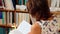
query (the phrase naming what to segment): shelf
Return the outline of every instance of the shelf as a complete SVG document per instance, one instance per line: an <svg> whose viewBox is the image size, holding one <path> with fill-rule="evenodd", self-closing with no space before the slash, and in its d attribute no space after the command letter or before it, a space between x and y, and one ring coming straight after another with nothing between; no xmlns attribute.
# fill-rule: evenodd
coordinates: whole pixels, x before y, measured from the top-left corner
<svg viewBox="0 0 60 34"><path fill-rule="evenodd" d="M4 9L0 9L0 13L1 11L6 12L13 12L24 13L30 13L28 12L17 10L10 10Z"/></svg>
<svg viewBox="0 0 60 34"><path fill-rule="evenodd" d="M21 13L30 13L26 11L15 10L16 12Z"/></svg>
<svg viewBox="0 0 60 34"><path fill-rule="evenodd" d="M0 27L5 28L15 28L9 25L4 25L0 24Z"/></svg>
<svg viewBox="0 0 60 34"><path fill-rule="evenodd" d="M12 12L10 11L14 12L14 10L10 10L4 9L0 9L0 11L6 12L4 11L8 12L9 11Z"/></svg>
<svg viewBox="0 0 60 34"><path fill-rule="evenodd" d="M58 12L52 12L53 14L60 15L60 11L56 11Z"/></svg>
<svg viewBox="0 0 60 34"><path fill-rule="evenodd" d="M30 13L26 11L14 10L10 10L4 9L0 9L0 11L6 12L4 11L9 12L13 12L24 13ZM50 11L54 14L59 14L60 16L60 11L54 11L56 12L52 11Z"/></svg>

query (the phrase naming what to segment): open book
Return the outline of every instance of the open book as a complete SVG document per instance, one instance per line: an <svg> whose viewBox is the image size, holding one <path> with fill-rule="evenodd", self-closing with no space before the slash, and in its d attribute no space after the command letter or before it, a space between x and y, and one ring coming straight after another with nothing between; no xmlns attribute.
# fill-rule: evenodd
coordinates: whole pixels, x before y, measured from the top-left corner
<svg viewBox="0 0 60 34"><path fill-rule="evenodd" d="M23 34L28 34L29 33L31 29L31 25L27 22L23 20L20 24L16 30L12 30L9 34L21 34L22 33ZM20 32L21 32L21 33L20 33Z"/></svg>
<svg viewBox="0 0 60 34"><path fill-rule="evenodd" d="M27 22L23 20L20 24L17 29L23 33L24 34L28 34L29 33L31 29L31 25Z"/></svg>

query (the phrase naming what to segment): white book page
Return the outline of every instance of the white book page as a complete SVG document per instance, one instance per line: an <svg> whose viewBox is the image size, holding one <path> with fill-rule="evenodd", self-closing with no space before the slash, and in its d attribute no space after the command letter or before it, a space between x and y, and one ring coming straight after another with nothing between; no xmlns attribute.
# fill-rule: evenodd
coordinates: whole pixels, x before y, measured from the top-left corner
<svg viewBox="0 0 60 34"><path fill-rule="evenodd" d="M20 24L17 29L18 30L24 34L28 34L29 33L31 29L31 25L27 22L23 20Z"/></svg>

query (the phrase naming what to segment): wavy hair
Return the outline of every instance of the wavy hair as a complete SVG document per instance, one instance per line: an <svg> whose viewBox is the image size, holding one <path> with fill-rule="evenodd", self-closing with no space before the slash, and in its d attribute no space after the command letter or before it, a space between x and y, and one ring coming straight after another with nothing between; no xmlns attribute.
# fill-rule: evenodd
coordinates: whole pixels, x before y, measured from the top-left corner
<svg viewBox="0 0 60 34"><path fill-rule="evenodd" d="M46 0L28 0L27 4L27 8L30 14L34 17L36 17L36 20L42 20L40 19L44 20L48 20L48 17L49 19L52 15L49 8L48 3L48 1Z"/></svg>

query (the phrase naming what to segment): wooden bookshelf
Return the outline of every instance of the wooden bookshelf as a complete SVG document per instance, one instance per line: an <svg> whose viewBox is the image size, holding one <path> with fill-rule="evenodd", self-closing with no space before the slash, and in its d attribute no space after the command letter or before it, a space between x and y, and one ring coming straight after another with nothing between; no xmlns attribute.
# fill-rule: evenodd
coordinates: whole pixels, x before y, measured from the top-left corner
<svg viewBox="0 0 60 34"><path fill-rule="evenodd" d="M16 12L21 13L30 13L26 11L15 10Z"/></svg>
<svg viewBox="0 0 60 34"><path fill-rule="evenodd" d="M0 13L1 11L6 12L13 12L24 13L29 13L29 12L17 10L12 10L4 9L0 9Z"/></svg>
<svg viewBox="0 0 60 34"><path fill-rule="evenodd" d="M15 12L22 13L30 13L28 12L17 10L12 10L4 9L0 9L0 12L12 12L17 13ZM7 28L16 28L9 25L6 25L0 24L0 27ZM14 18L15 20L15 17ZM15 21L14 20L14 22L15 22Z"/></svg>
<svg viewBox="0 0 60 34"><path fill-rule="evenodd" d="M0 9L0 11L7 12L9 11L12 12L10 11L14 12L14 10L2 9Z"/></svg>
<svg viewBox="0 0 60 34"><path fill-rule="evenodd" d="M24 13L30 13L26 11L14 10L10 10L4 9L0 9L0 11L7 12L13 12ZM60 11L54 11L56 12L52 11L53 14L60 14Z"/></svg>
<svg viewBox="0 0 60 34"><path fill-rule="evenodd" d="M60 11L56 11L58 12L52 12L53 14L60 15Z"/></svg>
<svg viewBox="0 0 60 34"><path fill-rule="evenodd" d="M0 11L7 12L13 12L24 13L30 13L28 12L17 10L10 10L4 9L0 9ZM9 28L14 28L12 26L6 25L0 25L0 27ZM59 14L60 16L60 11L54 12L52 10L52 13L58 15Z"/></svg>
<svg viewBox="0 0 60 34"><path fill-rule="evenodd" d="M5 28L15 28L9 25L4 25L0 24L0 27Z"/></svg>

